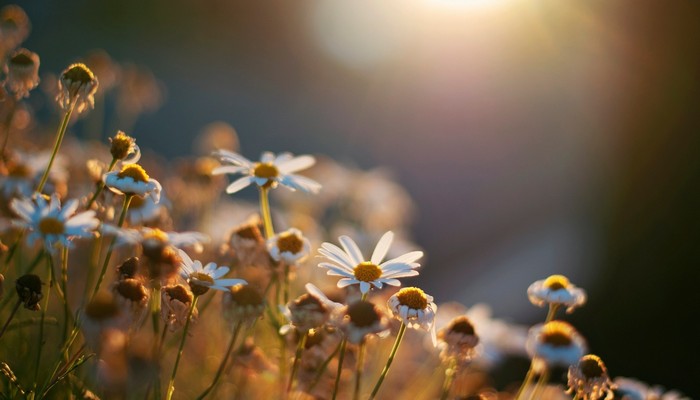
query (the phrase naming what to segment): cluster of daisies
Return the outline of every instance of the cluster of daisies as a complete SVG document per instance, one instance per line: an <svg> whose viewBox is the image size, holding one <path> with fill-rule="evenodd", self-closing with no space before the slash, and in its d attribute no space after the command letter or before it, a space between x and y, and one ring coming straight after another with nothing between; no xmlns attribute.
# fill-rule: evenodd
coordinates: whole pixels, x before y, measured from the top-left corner
<svg viewBox="0 0 700 400"><path fill-rule="evenodd" d="M83 160L84 154L62 144L72 122L93 110L100 85L94 70L84 63L68 65L55 82L55 105L62 115L51 152L44 153L21 138L33 132L22 131L15 122L27 106L24 101L39 84L39 55L19 47L29 33L29 20L21 8L9 5L0 10L0 60L4 65L0 97L1 134L0 203L0 386L5 398L220 398L415 398L524 399L561 398L566 393L579 400L622 399L681 399L676 392L665 393L630 379L611 379L600 357L587 353L584 338L569 324L556 316L563 307L569 313L586 302L586 293L558 274L532 284L526 293L534 305L550 307L545 322L528 330L492 319L483 308L437 307L432 296L417 287L403 287L407 278L418 276L423 252L398 245L400 228L367 234L344 234L327 243L308 220L315 206L306 204L307 218L293 218L270 206L270 192L279 187L323 198L324 185L306 175L317 163L315 156L265 152L254 162L224 145L178 172L176 181L157 181L146 170L159 177L158 161L144 157L134 138L120 130L110 138L104 159ZM487 372L501 357L528 353L532 363L518 390L498 391L488 385ZM258 188L259 202L241 224L227 212L208 214L223 188L231 196L251 186ZM228 233L222 243L200 231L177 231L175 226L192 226L206 219L215 219L209 226L226 225ZM569 368L567 389L548 384L552 369ZM371 217L395 223L409 207L399 202L397 216L387 209ZM369 214L389 199L378 198L365 205ZM65 160L81 166L66 176ZM326 197L326 204L341 203L340 194ZM150 101L134 100L140 110ZM228 186L222 175L236 176ZM365 209L351 211L361 220ZM368 237L377 244L368 252ZM15 291L6 290L13 277ZM393 185L385 193L400 193ZM107 83L115 79L106 72Z"/></svg>

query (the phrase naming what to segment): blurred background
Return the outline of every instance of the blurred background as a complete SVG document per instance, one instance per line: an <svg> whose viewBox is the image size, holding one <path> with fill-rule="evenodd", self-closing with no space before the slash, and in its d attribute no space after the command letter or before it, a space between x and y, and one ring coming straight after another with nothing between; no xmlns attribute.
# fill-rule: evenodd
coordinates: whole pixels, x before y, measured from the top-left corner
<svg viewBox="0 0 700 400"><path fill-rule="evenodd" d="M470 306L478 302L490 303L496 316L528 324L544 319L544 311L529 304L525 291L530 282L560 272L589 291L590 303L570 317L615 376L627 376L681 390L692 397L700 395L699 295L700 267L700 116L700 2L687 0L656 1L650 0L472 0L136 1L31 1L16 2L27 11L34 29L24 46L40 55L44 85L70 63L96 49L103 49L113 60L146 76L132 88L150 87L145 99L116 126L91 127L85 120L76 133L107 138L119 128L136 137L140 145L170 158L191 154L193 138L209 123L220 120L236 128L243 154L254 160L262 150L318 154L365 169L386 166L416 202L412 236L428 255L418 283L439 302L455 300ZM109 78L98 75L103 86Z"/></svg>

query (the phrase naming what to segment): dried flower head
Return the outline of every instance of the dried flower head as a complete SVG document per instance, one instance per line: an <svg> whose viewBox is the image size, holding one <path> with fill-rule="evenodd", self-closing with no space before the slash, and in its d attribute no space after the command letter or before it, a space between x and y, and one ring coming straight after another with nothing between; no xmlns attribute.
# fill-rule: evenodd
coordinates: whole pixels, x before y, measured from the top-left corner
<svg viewBox="0 0 700 400"><path fill-rule="evenodd" d="M18 99L29 96L29 92L39 84L39 77L38 73L40 62L39 56L35 53L23 48L15 51L10 57L7 64L7 75L6 86L9 91L14 94L16 99Z"/></svg>
<svg viewBox="0 0 700 400"><path fill-rule="evenodd" d="M128 317L127 324L132 325L136 324L141 321L146 316L149 297L149 292L140 280L129 278L119 280L113 284L112 291L116 302L124 315Z"/></svg>
<svg viewBox="0 0 700 400"><path fill-rule="evenodd" d="M139 261L138 257L130 257L117 267L117 273L120 279L135 278L139 268Z"/></svg>
<svg viewBox="0 0 700 400"><path fill-rule="evenodd" d="M16 279L16 290L21 301L25 308L36 311L40 310L39 302L42 297L42 284L41 280L37 275L31 274L26 274Z"/></svg>
<svg viewBox="0 0 700 400"><path fill-rule="evenodd" d="M577 365L570 366L568 372L568 388L567 393L573 394L582 400L610 400L614 398L613 390L614 386L608 374L606 366L598 356L591 354L583 356L579 361Z"/></svg>
<svg viewBox="0 0 700 400"><path fill-rule="evenodd" d="M472 321L466 315L462 315L455 318L445 327L437 333L437 337L442 345L441 357L446 358L455 358L460 361L467 361L471 359L474 353L474 348L479 342L479 338L475 331Z"/></svg>
<svg viewBox="0 0 700 400"><path fill-rule="evenodd" d="M22 8L16 5L8 5L0 9L0 51L7 51L15 48L27 38L31 27L29 19L27 15Z"/></svg>
<svg viewBox="0 0 700 400"><path fill-rule="evenodd" d="M436 330L434 322L437 309L432 296L428 295L421 289L414 287L407 287L400 290L388 299L388 307L394 317L400 320L410 328L426 330L431 333L431 338L434 346L437 344L436 335Z"/></svg>
<svg viewBox="0 0 700 400"><path fill-rule="evenodd" d="M308 239L303 236L301 230L292 228L279 233L271 238L267 242L267 248L272 258L276 261L283 261L290 265L295 265L306 259L310 252L310 244Z"/></svg>
<svg viewBox="0 0 700 400"><path fill-rule="evenodd" d="M75 112L79 114L88 109L94 108L94 95L98 86L98 79L86 65L81 63L69 65L62 73L58 82L59 92L56 99L59 105L64 111L68 111L74 105Z"/></svg>
<svg viewBox="0 0 700 400"><path fill-rule="evenodd" d="M302 333L306 332L314 328L320 327L328 321L331 311L322 300L310 293L306 293L291 301L284 311L285 315L290 322L292 326ZM288 330L289 325L284 325L281 330L281 334L285 334Z"/></svg>
<svg viewBox="0 0 700 400"><path fill-rule="evenodd" d="M110 139L110 152L114 160L120 160L126 164L136 163L140 158L141 153L139 148L136 144L134 138L126 134L122 131L118 131L116 135Z"/></svg>
<svg viewBox="0 0 700 400"><path fill-rule="evenodd" d="M265 302L260 292L255 288L249 285L236 285L231 287L223 294L222 301L222 312L225 319L233 324L245 322L252 322L262 315L265 308Z"/></svg>
<svg viewBox="0 0 700 400"><path fill-rule="evenodd" d="M548 366L562 366L567 367L571 365L576 364L585 352L587 347L584 339L571 325L565 322L556 320L543 324L538 324L531 328L528 334L526 345L526 349L530 357L540 359Z"/></svg>
<svg viewBox="0 0 700 400"><path fill-rule="evenodd" d="M529 299L536 306L542 307L546 304L561 305L567 307L567 312L570 313L576 308L585 304L587 297L585 291L570 283L567 277L560 275L552 275L543 280L539 280L530 285L527 291Z"/></svg>
<svg viewBox="0 0 700 400"><path fill-rule="evenodd" d="M378 334L388 331L389 325L388 320L383 312L375 305L369 301L361 300L357 300L339 310L340 321L338 323L339 327L344 333L349 342L357 344L363 342L368 334Z"/></svg>
<svg viewBox="0 0 700 400"><path fill-rule="evenodd" d="M165 287L161 289L161 316L172 332L184 327L188 317L190 305L194 299L193 294L183 285L178 284ZM195 307L192 314L192 323L196 319L198 312Z"/></svg>

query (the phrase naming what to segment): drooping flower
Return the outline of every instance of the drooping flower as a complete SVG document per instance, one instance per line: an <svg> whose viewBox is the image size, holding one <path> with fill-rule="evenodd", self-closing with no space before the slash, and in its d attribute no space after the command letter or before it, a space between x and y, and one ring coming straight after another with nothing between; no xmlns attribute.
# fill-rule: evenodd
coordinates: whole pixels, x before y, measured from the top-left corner
<svg viewBox="0 0 700 400"><path fill-rule="evenodd" d="M145 170L139 164L125 164L120 171L113 171L105 174L104 179L105 184L109 189L118 194L131 195L135 195L141 197L148 195L157 203L160 199L160 195L162 188L158 181L149 177Z"/></svg>
<svg viewBox="0 0 700 400"><path fill-rule="evenodd" d="M224 294L222 298L222 312L224 319L233 324L245 322L251 323L263 314L265 307L265 301L259 291L250 285L236 285L229 288Z"/></svg>
<svg viewBox="0 0 700 400"><path fill-rule="evenodd" d="M74 111L79 114L88 109L94 108L94 96L98 87L98 79L86 65L81 63L69 65L62 73L58 82L59 90L56 100L61 108L67 112L75 101Z"/></svg>
<svg viewBox="0 0 700 400"><path fill-rule="evenodd" d="M542 307L546 304L561 305L567 307L567 313L571 313L575 308L579 307L585 303L587 298L585 291L570 283L567 277L560 275L551 275L546 279L537 281L531 284L527 291L529 300L536 306Z"/></svg>
<svg viewBox="0 0 700 400"><path fill-rule="evenodd" d="M218 150L214 154L222 163L229 164L214 169L212 173L217 174L232 173L245 175L229 185L225 191L230 194L237 192L253 183L261 187L274 188L280 184L292 190L299 190L310 193L317 193L321 187L320 183L294 173L312 166L315 162L315 157L308 155L294 156L290 153L282 153L276 156L270 152L264 152L259 162L253 162L237 153L225 150Z"/></svg>
<svg viewBox="0 0 700 400"><path fill-rule="evenodd" d="M16 290L20 300L24 307L30 310L38 311L40 308L39 302L42 298L42 284L41 280L37 275L31 274L26 274L16 279Z"/></svg>
<svg viewBox="0 0 700 400"><path fill-rule="evenodd" d="M433 301L433 297L427 294L420 289L415 287L408 287L401 289L388 299L388 307L394 317L402 321L408 328L421 329L430 332L432 341L434 346L437 344L435 324L434 324L437 307Z"/></svg>
<svg viewBox="0 0 700 400"><path fill-rule="evenodd" d="M180 273L181 277L189 283L191 291L196 295L201 295L207 292L210 288L223 291L227 291L231 287L237 285L247 285L246 281L242 279L219 279L228 273L229 268L225 266L218 266L212 261L205 266L198 260L192 260L187 253L182 250L177 250L182 261Z"/></svg>
<svg viewBox="0 0 700 400"><path fill-rule="evenodd" d="M0 42L0 55L5 51L13 49L26 39L29 34L31 26L28 16L22 8L16 5L8 5L0 9L0 38L3 38Z"/></svg>
<svg viewBox="0 0 700 400"><path fill-rule="evenodd" d="M538 324L531 328L528 334L526 345L526 349L531 358L543 361L548 367L553 366L559 366L568 367L577 363L585 352L587 347L584 338L568 323L556 320L543 324Z"/></svg>
<svg viewBox="0 0 700 400"><path fill-rule="evenodd" d="M343 287L359 283L361 294L369 293L371 286L381 288L385 284L395 286L400 286L399 278L419 275L416 270L420 265L416 261L424 255L422 251L413 251L381 263L388 251L394 236L390 230L384 234L377 244L369 261L367 262L356 244L349 236L340 236L339 239L344 251L332 243L324 242L319 250L320 254L327 258L331 262L323 262L318 265L329 270L326 274L343 277L337 283L338 287Z"/></svg>
<svg viewBox="0 0 700 400"><path fill-rule="evenodd" d="M294 227L283 232L278 233L267 241L267 248L271 257L276 261L283 261L290 265L294 265L303 261L310 253L310 241L301 234L303 233Z"/></svg>
<svg viewBox="0 0 700 400"><path fill-rule="evenodd" d="M473 350L479 342L479 337L476 333L474 326L469 318L465 315L460 315L452 320L449 325L441 329L437 334L442 349L441 356L443 359L454 358L462 362L471 360L475 351Z"/></svg>
<svg viewBox="0 0 700 400"><path fill-rule="evenodd" d="M190 307L194 298L193 294L183 285L178 284L165 287L161 289L161 316L168 326L171 331L175 331L180 328L184 327L188 318ZM198 314L196 307L192 312L192 320L194 321Z"/></svg>
<svg viewBox="0 0 700 400"><path fill-rule="evenodd" d="M75 214L79 204L77 200L70 200L62 207L56 194L47 200L43 195L37 195L32 198L18 199L13 199L10 205L11 209L21 218L13 221L17 226L27 229L31 232L27 238L30 245L37 239L42 238L47 249L51 250L57 243L67 247L71 247L71 240L77 237L91 237L95 229L99 226L100 222L95 216L94 211L90 210Z"/></svg>
<svg viewBox="0 0 700 400"><path fill-rule="evenodd" d="M581 358L576 365L570 366L568 372L568 394L573 394L582 400L610 400L614 398L613 390L614 386L608 374L606 366L598 356L592 354L588 354Z"/></svg>
<svg viewBox="0 0 700 400"><path fill-rule="evenodd" d="M388 320L383 312L374 304L361 299L341 308L338 312L339 318L338 325L343 332L350 343L358 344L364 341L368 334L382 334L388 332L389 326Z"/></svg>
<svg viewBox="0 0 700 400"><path fill-rule="evenodd" d="M38 72L40 60L37 54L26 49L17 49L11 56L7 64L7 75L6 86L15 96L18 99L29 96L29 92L39 84L39 77Z"/></svg>
<svg viewBox="0 0 700 400"><path fill-rule="evenodd" d="M307 292L291 302L283 311L290 323L289 325L284 325L280 331L284 335L292 327L296 328L299 332L305 333L312 329L321 327L328 322L333 312L339 309L342 305L332 301L326 297L321 290L311 283L305 285Z"/></svg>

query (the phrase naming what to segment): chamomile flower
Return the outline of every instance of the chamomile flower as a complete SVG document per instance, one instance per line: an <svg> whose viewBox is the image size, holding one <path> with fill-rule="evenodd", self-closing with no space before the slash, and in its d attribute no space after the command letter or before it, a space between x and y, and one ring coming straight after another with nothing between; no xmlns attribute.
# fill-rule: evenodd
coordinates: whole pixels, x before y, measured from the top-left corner
<svg viewBox="0 0 700 400"><path fill-rule="evenodd" d="M131 195L142 197L149 195L157 204L160 200L160 195L162 188L161 184L156 180L151 178L141 166L137 164L125 164L120 171L113 171L105 174L104 179L105 184L109 189L118 194Z"/></svg>
<svg viewBox="0 0 700 400"><path fill-rule="evenodd" d="M324 242L319 250L320 254L327 258L331 262L323 262L318 265L329 270L326 274L343 277L337 283L338 287L343 287L359 283L361 294L367 294L371 287L381 288L385 284L395 286L400 286L399 278L419 275L416 270L420 265L416 261L424 255L422 251L413 251L381 263L388 251L394 236L390 230L384 234L377 244L369 261L365 259L355 242L349 236L340 236L339 240L344 250L331 243Z"/></svg>
<svg viewBox="0 0 700 400"><path fill-rule="evenodd" d="M613 390L614 386L608 374L606 366L598 356L590 354L584 356L579 360L578 364L570 366L568 372L568 394L573 394L582 400L610 400L614 398Z"/></svg>
<svg viewBox="0 0 700 400"><path fill-rule="evenodd" d="M180 272L181 277L189 282L192 292L196 295L201 295L207 292L210 288L223 291L227 291L232 286L242 284L244 285L248 283L242 279L219 279L229 272L229 268L225 266L218 266L212 261L205 266L198 260L192 260L187 253L182 250L178 250L182 262Z"/></svg>
<svg viewBox="0 0 700 400"><path fill-rule="evenodd" d="M460 361L470 361L475 353L474 349L479 342L479 336L476 334L474 326L469 318L465 315L461 315L454 318L449 324L438 332L438 338L441 344L441 356L443 359L454 358Z"/></svg>
<svg viewBox="0 0 700 400"><path fill-rule="evenodd" d="M350 343L358 344L364 341L367 335L372 334L383 334L388 332L389 326L388 320L383 312L375 305L368 301L362 300L358 300L344 307L339 310L338 315L340 319L338 325L343 332Z"/></svg>
<svg viewBox="0 0 700 400"><path fill-rule="evenodd" d="M57 196L53 195L49 200L40 194L30 199L13 199L10 205L11 209L19 216L20 220L14 220L15 225L27 229L31 232L27 238L30 245L40 238L44 241L46 248L51 250L57 243L67 247L71 247L71 240L76 237L93 237L93 231L99 226L100 222L95 216L94 211L87 211L75 214L79 204L77 200L70 200L62 207Z"/></svg>
<svg viewBox="0 0 700 400"><path fill-rule="evenodd" d="M98 87L98 79L88 67L80 62L69 66L62 73L58 82L59 90L56 100L61 108L65 111L69 110L74 102L75 112L79 114L88 109L94 108L94 96Z"/></svg>
<svg viewBox="0 0 700 400"><path fill-rule="evenodd" d="M432 341L434 346L437 344L435 323L435 316L437 309L432 296L428 295L420 289L415 287L407 287L400 290L388 299L388 307L394 317L402 321L407 327L417 329L422 329L430 332Z"/></svg>
<svg viewBox="0 0 700 400"><path fill-rule="evenodd" d="M233 173L245 175L229 185L225 191L230 194L237 192L253 183L261 187L274 188L280 184L292 190L299 190L310 193L317 193L321 187L320 183L294 173L310 167L315 164L315 157L308 155L294 156L290 153L283 153L276 155L270 152L264 152L259 162L253 162L237 153L225 150L218 150L214 154L222 163L229 164L215 168L212 173L216 174Z"/></svg>
<svg viewBox="0 0 700 400"><path fill-rule="evenodd" d="M288 304L288 306L283 309L283 313L290 323L281 327L280 333L285 334L293 327L302 332L307 332L312 329L321 327L328 321L332 313L342 307L341 304L334 302L327 298L321 290L311 283L307 283L305 287L308 293L302 295Z"/></svg>
<svg viewBox="0 0 700 400"><path fill-rule="evenodd" d="M306 259L310 252L310 241L303 236L301 231L292 227L286 231L278 233L267 241L267 248L270 255L275 261L283 261L290 265L294 265Z"/></svg>
<svg viewBox="0 0 700 400"><path fill-rule="evenodd" d="M531 284L527 291L529 300L536 306L542 307L546 304L557 305L562 305L567 307L567 313L571 313L576 308L585 304L587 297L585 291L577 287L569 282L568 278L562 275L551 275L546 279L537 281Z"/></svg>
<svg viewBox="0 0 700 400"><path fill-rule="evenodd" d="M183 285L178 284L167 286L161 289L161 316L168 326L169 330L173 332L180 328L184 327L188 318L190 306L194 300L194 295ZM198 314L196 307L191 314L194 321Z"/></svg>
<svg viewBox="0 0 700 400"><path fill-rule="evenodd" d="M528 334L528 338L526 344L526 349L531 358L538 359L544 362L548 367L557 365L567 367L576 364L585 352L587 347L584 338L568 323L556 320L543 324L538 324L531 328Z"/></svg>
<svg viewBox="0 0 700 400"><path fill-rule="evenodd" d="M39 80L38 71L40 63L39 56L35 53L25 49L18 49L11 56L7 64L7 78L6 85L10 92L14 93L17 99L29 96L29 92L39 84Z"/></svg>

